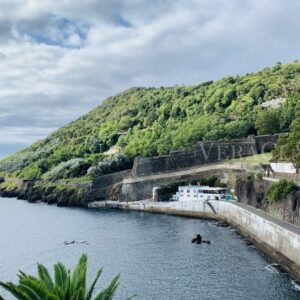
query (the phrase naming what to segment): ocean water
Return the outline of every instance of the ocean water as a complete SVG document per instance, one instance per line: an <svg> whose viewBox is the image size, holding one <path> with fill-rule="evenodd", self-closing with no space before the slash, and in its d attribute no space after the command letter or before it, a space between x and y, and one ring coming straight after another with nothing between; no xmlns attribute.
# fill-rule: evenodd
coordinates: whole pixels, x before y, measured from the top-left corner
<svg viewBox="0 0 300 300"><path fill-rule="evenodd" d="M0 281L16 281L16 274L19 269L28 273L35 273L37 261L50 268L58 260L70 267L74 266L81 253L87 253L89 258L89 279L91 280L100 266L105 268L97 288L103 287L116 274L121 273L121 283L115 299L124 299L137 293L137 299L189 299L254 299L258 300L269 299L300 299L300 293L288 274L279 274L269 265L273 262L252 246L248 246L243 238L230 228L216 227L212 221L164 215L113 210L93 210L74 208L59 208L40 203L32 204L20 200L0 198ZM199 245L191 244L192 237L200 232L204 239L211 240L211 245ZM13 299L1 289L0 294L6 299ZM65 245L64 241L79 241L79 243Z"/></svg>

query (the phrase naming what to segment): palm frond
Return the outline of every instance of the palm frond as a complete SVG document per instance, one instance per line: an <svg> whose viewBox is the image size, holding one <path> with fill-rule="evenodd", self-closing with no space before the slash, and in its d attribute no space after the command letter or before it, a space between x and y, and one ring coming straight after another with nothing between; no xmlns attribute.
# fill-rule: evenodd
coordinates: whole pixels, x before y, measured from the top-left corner
<svg viewBox="0 0 300 300"><path fill-rule="evenodd" d="M58 263L54 265L54 279L55 285L57 285L63 289L64 289L68 277L68 273L66 268L65 267L62 263L58 262Z"/></svg>
<svg viewBox="0 0 300 300"><path fill-rule="evenodd" d="M80 258L73 272L67 269L63 264L59 262L54 265L54 280L50 275L46 267L42 264L38 264L37 269L37 277L32 276L20 271L18 272L19 281L17 285L11 282L0 282L0 286L6 290L18 300L92 300L94 289L102 273L102 268L98 271L94 280L88 290L86 289L87 273L87 257L84 253ZM94 300L112 300L120 281L120 274L112 279L108 286L94 297ZM132 300L135 296L133 296L126 300ZM0 296L0 300L4 300L3 297Z"/></svg>
<svg viewBox="0 0 300 300"><path fill-rule="evenodd" d="M86 283L87 263L87 255L85 254L83 254L80 258L76 266L72 275L71 284L73 290L77 290L81 288L84 290L84 294L85 294L86 288Z"/></svg>
<svg viewBox="0 0 300 300"><path fill-rule="evenodd" d="M113 299L113 297L119 284L120 280L120 275L118 275L114 277L110 283L107 288L104 289L104 290L97 294L94 300L109 300Z"/></svg>
<svg viewBox="0 0 300 300"><path fill-rule="evenodd" d="M33 300L43 300L43 299L36 291L31 285L19 284L18 287L18 291L19 289L21 293L29 297L28 298L28 299Z"/></svg>
<svg viewBox="0 0 300 300"><path fill-rule="evenodd" d="M51 290L49 290L47 286L44 282L39 280L40 279L29 277L25 277L21 279L20 279L18 288L20 289L24 289L22 288L25 287L29 288L31 293L35 293L34 294L42 299L44 299L48 296L52 294Z"/></svg>
<svg viewBox="0 0 300 300"><path fill-rule="evenodd" d="M102 269L98 270L98 271L95 278L90 287L86 297L86 300L91 300L93 292L94 292L94 289L97 282L102 273L103 269Z"/></svg>
<svg viewBox="0 0 300 300"><path fill-rule="evenodd" d="M44 282L48 289L52 290L54 285L51 277L48 270L44 265L40 264L39 263L37 267L39 279Z"/></svg>
<svg viewBox="0 0 300 300"><path fill-rule="evenodd" d="M14 284L10 282L4 283L5 282L0 282L0 286L6 290L11 294L17 299L22 300L31 300L28 297L18 290L17 286Z"/></svg>

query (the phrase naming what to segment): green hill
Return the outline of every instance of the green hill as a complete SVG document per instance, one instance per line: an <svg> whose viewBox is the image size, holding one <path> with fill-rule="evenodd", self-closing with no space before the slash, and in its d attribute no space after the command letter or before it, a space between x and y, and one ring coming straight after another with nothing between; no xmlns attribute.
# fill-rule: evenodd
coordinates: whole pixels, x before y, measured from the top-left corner
<svg viewBox="0 0 300 300"><path fill-rule="evenodd" d="M105 152L113 147L120 147L121 151L131 160L137 156L149 156L167 154L170 150L193 146L197 140L227 139L238 138L257 133L261 134L287 131L291 122L294 118L299 105L298 96L300 89L300 62L295 62L285 65L279 64L256 73L233 77L228 77L215 82L209 81L193 86L183 86L152 88L133 88L108 99L92 111L53 133L45 139L37 142L30 147L8 157L0 162L0 175L29 179L54 179L85 176L89 167L101 164L107 166L106 170L113 166L112 171L128 167L128 160L123 164L125 158L120 156L107 162ZM261 103L273 104L269 101L276 99L285 103L279 108L271 108Z"/></svg>

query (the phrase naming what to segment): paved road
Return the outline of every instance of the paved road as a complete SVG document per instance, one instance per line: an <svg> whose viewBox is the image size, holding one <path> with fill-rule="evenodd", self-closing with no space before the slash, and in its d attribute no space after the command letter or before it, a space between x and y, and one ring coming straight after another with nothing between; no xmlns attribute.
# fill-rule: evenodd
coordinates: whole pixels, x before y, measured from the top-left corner
<svg viewBox="0 0 300 300"><path fill-rule="evenodd" d="M268 177L263 177L264 180L272 182L279 182L280 179L281 179L283 178L278 178ZM295 185L299 187L300 187L300 183L299 182L295 182Z"/></svg>
<svg viewBox="0 0 300 300"><path fill-rule="evenodd" d="M242 203L236 202L234 204L242 208L263 218L276 224L277 225L282 227L298 235L300 235L300 227L294 225L272 216L270 214L266 213L259 209L257 209L251 206Z"/></svg>

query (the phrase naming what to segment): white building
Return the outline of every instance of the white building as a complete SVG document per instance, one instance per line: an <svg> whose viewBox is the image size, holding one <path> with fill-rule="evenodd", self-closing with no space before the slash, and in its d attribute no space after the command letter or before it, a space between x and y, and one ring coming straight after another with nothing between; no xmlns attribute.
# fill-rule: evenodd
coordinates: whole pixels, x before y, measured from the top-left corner
<svg viewBox="0 0 300 300"><path fill-rule="evenodd" d="M297 172L295 168L292 163L288 162L282 162L272 161L274 162L270 162L271 169L276 173L283 173L296 174Z"/></svg>
<svg viewBox="0 0 300 300"><path fill-rule="evenodd" d="M178 191L172 198L173 201L180 201L201 200L221 200L232 199L232 196L228 194L228 192L226 188L213 187L205 186L193 185L189 185L187 186L180 186L178 187Z"/></svg>

